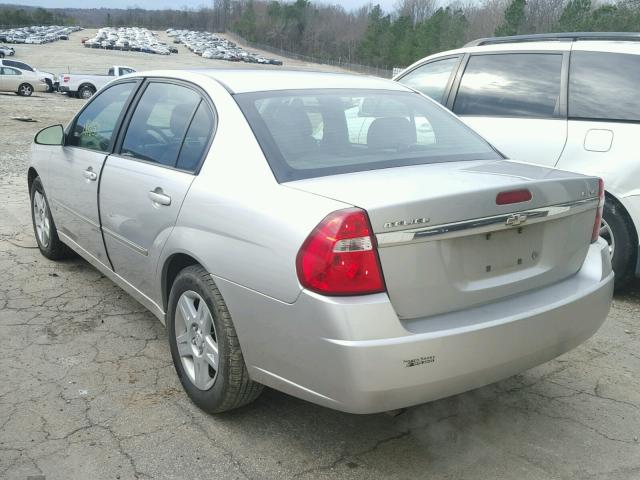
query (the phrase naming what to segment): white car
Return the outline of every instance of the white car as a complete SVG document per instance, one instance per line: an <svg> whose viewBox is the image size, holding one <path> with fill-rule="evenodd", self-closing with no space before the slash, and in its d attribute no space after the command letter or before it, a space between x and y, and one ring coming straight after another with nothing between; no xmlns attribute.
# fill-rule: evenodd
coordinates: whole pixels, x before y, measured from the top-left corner
<svg viewBox="0 0 640 480"><path fill-rule="evenodd" d="M606 187L606 201L601 236L609 242L617 288L640 276L638 229L640 225L640 152L638 145L640 130L640 34L624 33L565 33L493 38L477 40L460 49L438 53L416 62L398 75L394 79L431 97L452 110L509 158L602 177Z"/></svg>

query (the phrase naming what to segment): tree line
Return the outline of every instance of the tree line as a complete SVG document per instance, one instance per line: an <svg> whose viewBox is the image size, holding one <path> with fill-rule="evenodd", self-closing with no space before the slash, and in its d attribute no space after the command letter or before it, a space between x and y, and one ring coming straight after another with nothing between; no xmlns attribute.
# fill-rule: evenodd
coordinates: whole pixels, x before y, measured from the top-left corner
<svg viewBox="0 0 640 480"><path fill-rule="evenodd" d="M385 11L378 5L368 5L350 11L337 4L315 3L308 0L213 0L209 7L197 9L147 10L137 8L123 9L56 9L0 8L0 24L23 25L27 24L68 23L72 19L83 26L139 26L154 29L172 28L217 31L231 31L248 40L320 59L356 63L386 68L408 65L417 59L440 51L459 47L471 40L483 37L559 31L640 31L640 0L455 0L444 7L439 0L398 0L392 11Z"/></svg>

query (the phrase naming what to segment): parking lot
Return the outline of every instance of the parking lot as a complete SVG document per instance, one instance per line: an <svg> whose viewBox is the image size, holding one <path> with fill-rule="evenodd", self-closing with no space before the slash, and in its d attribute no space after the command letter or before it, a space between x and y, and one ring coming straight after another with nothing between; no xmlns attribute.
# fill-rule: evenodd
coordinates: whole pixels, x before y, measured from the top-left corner
<svg viewBox="0 0 640 480"><path fill-rule="evenodd" d="M391 414L360 416L331 411L268 389L254 404L214 418L193 407L175 375L164 328L150 313L80 258L55 264L41 256L33 239L25 172L29 146L35 132L46 125L67 122L84 101L56 94L37 94L27 99L0 93L0 332L0 478L21 479L40 474L48 479L242 478L543 479L640 479L640 282L616 297L608 320L594 337L571 353L510 379L474 391ZM92 35L91 30L73 34L70 40L46 45L16 45L17 58L47 71L104 71L114 63L141 69L215 66L240 68L249 66L199 58L181 46L179 55L163 56L82 48L78 37ZM285 68L329 68L285 60ZM35 122L20 122L12 117L29 117Z"/></svg>

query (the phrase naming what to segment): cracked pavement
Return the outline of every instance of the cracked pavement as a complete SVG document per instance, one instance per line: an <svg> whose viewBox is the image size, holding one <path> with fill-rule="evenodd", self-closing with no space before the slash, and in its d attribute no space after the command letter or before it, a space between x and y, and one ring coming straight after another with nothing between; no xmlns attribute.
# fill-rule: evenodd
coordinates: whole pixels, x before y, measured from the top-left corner
<svg viewBox="0 0 640 480"><path fill-rule="evenodd" d="M409 409L395 416L385 414L358 416L328 410L269 389L252 405L224 415L208 416L193 406L181 388L173 368L164 327L139 304L81 259L54 263L39 255L31 229L25 168L29 146L34 133L46 125L68 121L82 103L59 95L42 95L26 99L0 94L0 363L0 479L25 479L30 475L44 475L48 479L270 479L274 478L405 479L640 479L640 282L616 297L608 321L594 337L575 350L551 362L501 382L464 394ZM38 119L38 123L21 123L8 117L28 115Z"/></svg>

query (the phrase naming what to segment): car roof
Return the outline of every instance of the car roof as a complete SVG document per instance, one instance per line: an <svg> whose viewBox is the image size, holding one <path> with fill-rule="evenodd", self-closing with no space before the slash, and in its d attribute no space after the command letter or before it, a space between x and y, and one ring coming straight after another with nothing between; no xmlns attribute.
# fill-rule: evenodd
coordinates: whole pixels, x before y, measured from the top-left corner
<svg viewBox="0 0 640 480"><path fill-rule="evenodd" d="M339 88L352 89L372 89L402 91L410 91L408 88L390 80L364 75L291 70L283 69L274 70L241 68L235 69L199 69L140 72L131 76L163 76L171 78L181 78L181 73L194 73L212 78L221 84L232 93L245 93L284 90L311 89L335 89Z"/></svg>

